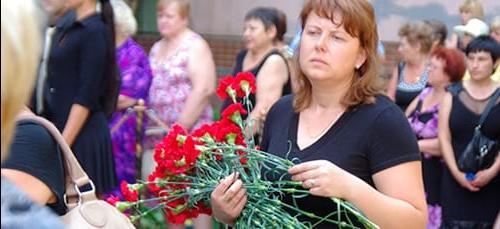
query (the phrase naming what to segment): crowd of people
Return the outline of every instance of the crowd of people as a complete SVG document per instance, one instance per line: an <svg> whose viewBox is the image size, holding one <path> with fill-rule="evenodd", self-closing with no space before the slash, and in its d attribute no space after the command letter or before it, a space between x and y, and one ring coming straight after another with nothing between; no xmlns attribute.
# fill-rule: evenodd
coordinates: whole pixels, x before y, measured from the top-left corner
<svg viewBox="0 0 500 229"><path fill-rule="evenodd" d="M244 117L249 126L245 132L256 139L262 150L284 157L298 158L302 162L289 169L289 178L300 182L313 195L296 201L299 208L325 217L337 207L325 198L338 197L351 202L376 224L383 228L491 228L500 225L500 160L498 156L500 136L500 16L495 16L490 26L484 20L483 5L477 0L466 0L458 7L462 21L448 35L446 24L437 20L410 21L399 28L399 61L385 86L380 74L383 47L379 39L373 6L367 0L306 0L300 14L301 32L295 48L288 47L283 36L287 33L285 12L274 7L258 7L248 11L242 23L244 47L235 58L233 73L250 72L256 76L257 92L251 99L254 108ZM137 31L137 23L132 10L123 0L42 0L40 5L33 0L20 1L2 1L2 115L2 217L2 228L63 228L55 216L67 213L65 201L66 182L65 165L58 145L47 131L37 124L16 119L24 114L36 114L49 120L57 127L93 183L91 188L102 198L120 195L120 182L134 183L137 178L136 156L137 144L151 150L175 122L189 131L213 121L214 114L228 106L231 101L223 101L220 108L211 106L210 99L214 94L217 79L215 62L207 41L190 27L190 2L186 0L159 0L156 10L159 39L148 52L133 38ZM246 205L246 194L242 180L232 175L222 180L211 195L213 219L231 226ZM473 173L461 171L457 163L476 131L497 142L496 155L488 165ZM194 220L194 228L212 228L212 218L204 214ZM155 121L130 110L143 104L154 113ZM159 126L165 130L149 136L144 132ZM327 222L319 222L318 228L333 228ZM285 203L295 203L291 196L282 196ZM299 220L315 222L312 218L300 215ZM29 206L16 211L12 206ZM172 223L168 228L184 228Z"/></svg>

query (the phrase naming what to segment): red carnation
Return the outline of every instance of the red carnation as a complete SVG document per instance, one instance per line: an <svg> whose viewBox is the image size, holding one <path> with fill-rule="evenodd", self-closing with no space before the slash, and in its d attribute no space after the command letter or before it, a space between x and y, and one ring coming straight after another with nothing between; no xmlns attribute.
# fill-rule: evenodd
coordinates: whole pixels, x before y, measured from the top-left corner
<svg viewBox="0 0 500 229"><path fill-rule="evenodd" d="M239 74L238 72L232 85L232 87L236 90L238 98L239 97L244 97L256 92L255 76L250 72L240 72Z"/></svg>
<svg viewBox="0 0 500 229"><path fill-rule="evenodd" d="M222 113L223 120L224 119L228 119L232 121L236 124L241 127L243 126L243 121L241 115L243 115L247 114L247 111L244 109L242 104L240 103L234 103L227 107Z"/></svg>
<svg viewBox="0 0 500 229"><path fill-rule="evenodd" d="M106 202L107 202L113 206L116 206L116 203L120 201L121 201L119 197L112 195L110 195L107 199L106 197Z"/></svg>
<svg viewBox="0 0 500 229"><path fill-rule="evenodd" d="M234 77L228 75L219 80L219 82L218 86L216 90L216 94L222 99L220 100L224 100L228 97L229 97L234 101L232 102L236 102L236 92L235 88L232 87L234 81Z"/></svg>
<svg viewBox="0 0 500 229"><path fill-rule="evenodd" d="M122 181L120 188L121 188L121 191L126 201L133 202L139 201L138 200L138 192L137 190L133 190L129 189L128 185L129 185L126 181Z"/></svg>

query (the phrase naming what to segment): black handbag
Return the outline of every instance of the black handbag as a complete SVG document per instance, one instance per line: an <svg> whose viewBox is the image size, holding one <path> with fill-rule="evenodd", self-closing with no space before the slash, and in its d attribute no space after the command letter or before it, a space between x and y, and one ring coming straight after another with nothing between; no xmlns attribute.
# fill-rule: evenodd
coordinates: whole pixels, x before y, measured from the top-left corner
<svg viewBox="0 0 500 229"><path fill-rule="evenodd" d="M490 167L493 163L500 150L499 148L500 144L498 139L491 139L481 133L481 128L486 118L491 110L495 104L500 94L500 89L497 89L492 97L489 101L486 107L481 116L477 126L475 127L473 137L466 147L459 159L457 164L459 169L460 170L466 173L473 173Z"/></svg>

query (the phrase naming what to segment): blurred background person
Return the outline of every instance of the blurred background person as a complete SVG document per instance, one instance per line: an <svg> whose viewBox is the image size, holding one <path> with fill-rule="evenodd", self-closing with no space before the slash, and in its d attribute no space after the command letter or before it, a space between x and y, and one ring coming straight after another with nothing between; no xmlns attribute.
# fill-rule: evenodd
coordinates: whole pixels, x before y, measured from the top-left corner
<svg viewBox="0 0 500 229"><path fill-rule="evenodd" d="M424 24L425 23L430 26L431 30L431 34L432 46L431 50L433 50L437 48L438 47L444 47L445 45L446 40L448 31L446 26L442 21L436 20L424 20Z"/></svg>
<svg viewBox="0 0 500 229"><path fill-rule="evenodd" d="M467 24L463 26L462 25L456 26L454 28L455 33L461 38L461 42L464 46L465 47L475 38L482 35L488 35L489 31L489 28L487 24L479 19L474 18L469 20ZM465 76L464 74L463 80L468 80L470 79L470 75L469 71L466 71Z"/></svg>
<svg viewBox="0 0 500 229"><path fill-rule="evenodd" d="M448 169L443 170L441 197L443 220L443 228L491 228L500 208L500 179L498 175L500 168L500 156L496 157L495 162L488 168L479 171L472 177L466 179L466 174L458 169L457 162L471 139L480 117L491 97L499 89L500 83L493 81L490 77L494 69L494 64L500 56L500 45L489 36L480 36L470 42L466 49L467 62L467 68L471 74L470 80L459 82L449 89L450 93L446 93L440 107L439 114L439 140L443 157ZM500 99L496 100L494 106L479 129L483 135L491 139L500 139Z"/></svg>
<svg viewBox="0 0 500 229"><path fill-rule="evenodd" d="M159 119L169 126L176 123L188 130L194 129L213 120L212 108L209 103L209 99L213 94L215 90L216 73L215 66L211 51L206 41L198 34L189 28L189 17L190 3L186 0L159 0L157 7L157 23L162 39L154 44L150 52L150 62L153 74L152 83L149 92L149 106L157 112ZM205 214L195 220L195 228L211 228L211 218ZM163 136L152 136L148 138L146 148L153 148L155 144L161 140ZM178 225L170 225L169 228L176 228Z"/></svg>
<svg viewBox="0 0 500 229"><path fill-rule="evenodd" d="M441 101L446 92L446 87L453 83L460 81L465 71L465 59L461 51L457 49L449 49L439 46L432 52L429 67L429 77L428 81L429 87L425 88L408 107L406 112L410 125L418 140L418 145L419 149L422 154L422 171L424 182L424 186L426 193L426 199L428 207L428 220L427 229L438 229L441 224L441 206L440 202L441 196L441 179L443 167L442 158L438 137L438 113Z"/></svg>
<svg viewBox="0 0 500 229"><path fill-rule="evenodd" d="M462 26L467 24L470 19L475 18L480 20L484 20L484 13L482 5L479 0L464 0L462 4L459 6L459 10L461 23ZM457 34L453 33L450 38L447 42L446 46L452 48L457 48L463 51L464 51L467 45L462 43L461 39Z"/></svg>
<svg viewBox="0 0 500 229"><path fill-rule="evenodd" d="M500 16L495 16L492 21L490 25L490 36L496 40L496 41L500 43Z"/></svg>
<svg viewBox="0 0 500 229"><path fill-rule="evenodd" d="M21 108L28 100L29 94L32 88L40 55L42 35L41 37L42 27L40 22L43 21L41 12L32 0L23 1L1 1L1 116L1 162L8 156L9 146L13 136L15 125L15 119ZM2 174L1 181L1 213L2 217L1 228L64 228L59 219L50 210L35 203L27 194L22 191Z"/></svg>
<svg viewBox="0 0 500 229"><path fill-rule="evenodd" d="M245 47L236 57L236 63L233 72L233 76L240 72L252 72L256 77L256 84L257 90L255 95L250 95L250 100L253 105L253 108L247 117L247 122L251 125L246 136L252 136L260 131L260 127L267 111L281 96L291 93L290 71L285 56L276 48L275 43L281 39L278 35L279 17L277 11L271 8L259 7L251 10L245 15L243 36ZM230 104L230 100L226 100L222 107L221 111Z"/></svg>
<svg viewBox="0 0 500 229"><path fill-rule="evenodd" d="M461 39L461 43L465 48L469 44L471 40L479 36L484 35L488 35L489 33L489 28L487 24L483 21L479 19L475 18L471 18L465 25L460 25L456 26L453 28L454 34L455 34Z"/></svg>
<svg viewBox="0 0 500 229"><path fill-rule="evenodd" d="M490 36L500 43L500 16L495 16L490 25ZM492 79L495 81L500 82L500 60L497 60L495 73L492 75Z"/></svg>
<svg viewBox="0 0 500 229"><path fill-rule="evenodd" d="M113 13L109 1L99 0L101 12L96 11L98 1L94 0L68 0L67 5L70 10L74 10L76 18L72 24L64 29L58 29L54 35L47 68L46 94L45 98L46 110L43 115L58 128L67 142L72 148L75 155L82 167L94 183L96 188L96 193L101 194L111 190L116 184L111 140L107 117L114 111L119 87L118 76L115 59L115 43Z"/></svg>
<svg viewBox="0 0 500 229"><path fill-rule="evenodd" d="M112 139L115 168L118 184L125 180L128 183L135 183L136 179L136 173L141 171L136 171L136 138L137 118L136 112L132 113L127 109L137 105L138 100L147 101L152 75L147 54L141 46L133 40L132 36L136 33L137 27L137 23L132 11L128 5L122 0L110 0L113 9L116 35L116 60L120 70L121 82L120 92L116 107L117 111L113 115L108 127L112 130L111 135ZM119 186L113 191L113 195L121 196ZM144 134L144 127L139 134Z"/></svg>
<svg viewBox="0 0 500 229"><path fill-rule="evenodd" d="M411 102L426 86L428 78L428 63L429 53L432 47L432 30L429 25L423 22L415 22L411 23L407 23L399 29L400 43L398 51L401 56L401 61L393 71L388 87L387 92L388 96L404 111Z"/></svg>

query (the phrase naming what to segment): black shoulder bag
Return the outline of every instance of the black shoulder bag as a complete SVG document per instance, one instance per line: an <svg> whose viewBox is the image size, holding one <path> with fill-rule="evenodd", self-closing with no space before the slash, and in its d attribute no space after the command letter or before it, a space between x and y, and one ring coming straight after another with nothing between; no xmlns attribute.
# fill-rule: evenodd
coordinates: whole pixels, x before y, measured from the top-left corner
<svg viewBox="0 0 500 229"><path fill-rule="evenodd" d="M488 168L492 165L496 158L499 152L499 148L500 144L498 139L491 139L481 133L481 128L486 118L491 110L495 104L500 94L500 89L497 89L493 95L490 99L486 107L481 116L477 126L475 127L473 137L464 150L458 161L458 168L462 171L466 173L474 173L480 170Z"/></svg>

